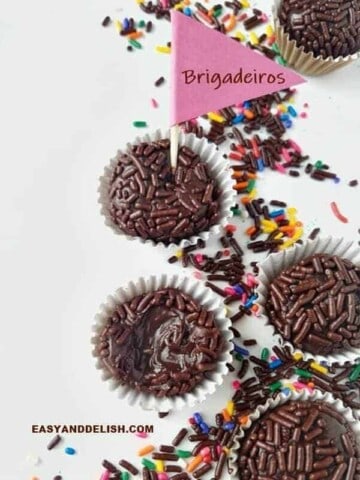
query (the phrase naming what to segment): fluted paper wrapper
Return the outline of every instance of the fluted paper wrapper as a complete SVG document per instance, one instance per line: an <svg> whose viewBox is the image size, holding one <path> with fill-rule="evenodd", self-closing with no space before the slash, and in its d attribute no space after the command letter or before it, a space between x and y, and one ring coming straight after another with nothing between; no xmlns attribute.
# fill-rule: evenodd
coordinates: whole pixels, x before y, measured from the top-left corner
<svg viewBox="0 0 360 480"><path fill-rule="evenodd" d="M356 265L360 265L360 249L352 242L343 239L329 238L319 238L313 241L309 240L304 245L296 245L286 250L272 254L261 264L258 278L259 284L257 292L259 296L257 302L260 308L259 311L264 322L272 328L274 337L280 344L289 346L292 352L301 352L305 360L313 359L318 362L325 361L330 364L337 362L342 364L348 361L354 361L360 358L360 348L351 348L339 353L325 355L316 355L309 352L303 351L293 346L291 342L283 339L270 322L267 316L265 307L269 288L273 280L284 270L296 264L305 258L318 253L323 253L338 256L349 260Z"/></svg>
<svg viewBox="0 0 360 480"><path fill-rule="evenodd" d="M102 380L108 383L110 389L115 391L120 398L135 406L139 406L146 410L153 410L163 412L171 410L178 410L186 406L193 406L205 400L207 396L215 392L216 388L223 383L224 376L228 373L226 363L231 362L231 352L233 345L231 341L233 336L230 330L231 322L225 315L225 310L219 299L211 290L204 287L202 283L186 277L176 275L170 276L164 274L158 277L152 276L147 279L141 278L135 283L131 282L124 288L119 288L114 295L108 297L107 302L100 307L100 312L96 315L93 327L92 344L97 345L100 333L113 312L116 305L126 302L136 296L167 287L176 288L193 297L201 306L214 313L216 325L220 330L224 340L223 352L217 361L217 368L209 374L207 378L197 385L192 391L182 395L170 397L158 398L145 392L139 392L127 385L121 385L119 381L113 379L111 373L102 365L101 361L94 348L93 353L96 363L96 368L101 371Z"/></svg>
<svg viewBox="0 0 360 480"><path fill-rule="evenodd" d="M128 143L124 149L118 151L116 156L111 160L109 165L105 169L103 174L100 178L99 193L99 202L101 206L101 212L105 219L105 224L112 228L115 233L124 237L129 240L135 240L155 246L162 246L168 248L180 247L181 248L191 244L195 244L200 238L205 241L209 239L210 235L219 233L232 216L231 208L235 202L235 192L233 188L232 172L230 168L230 162L222 157L216 149L215 145L209 143L207 139L199 139L193 134L186 134L181 132L179 136L179 146L187 146L199 155L202 162L206 164L210 175L214 178L221 192L220 203L219 221L208 229L198 234L185 239L179 240L179 242L166 245L162 242L157 242L151 239L144 239L138 236L131 236L123 232L119 226L113 221L109 213L109 198L108 194L113 172L116 166L119 156L127 151L132 145L143 142L149 142L164 139L170 139L170 130L163 131L159 129L152 134L148 134L142 137L137 136L132 143Z"/></svg>
<svg viewBox="0 0 360 480"><path fill-rule="evenodd" d="M235 441L230 459L230 465L233 470L231 477L235 480L241 480L241 474L237 465L238 453L247 430L251 427L253 423L265 414L269 410L271 410L290 401L306 401L310 400L314 401L319 400L328 404L344 417L352 429L357 439L360 439L360 422L357 421L351 409L345 406L341 400L335 399L333 395L327 392L325 393L315 390L311 393L306 390L304 390L299 393L295 392L291 392L291 394L287 395L280 393L274 398L269 398L264 405L260 405L254 412L250 414L248 422L244 425Z"/></svg>
<svg viewBox="0 0 360 480"><path fill-rule="evenodd" d="M325 59L321 57L315 57L312 52L305 52L303 47L297 45L295 40L291 40L289 34L285 32L283 26L281 26L278 16L278 13L280 6L282 0L275 0L275 5L273 9L276 41L281 55L287 63L287 65L302 74L310 76L320 76L331 72L337 69L348 65L360 57L360 52L344 57L336 57L338 58L329 57Z"/></svg>

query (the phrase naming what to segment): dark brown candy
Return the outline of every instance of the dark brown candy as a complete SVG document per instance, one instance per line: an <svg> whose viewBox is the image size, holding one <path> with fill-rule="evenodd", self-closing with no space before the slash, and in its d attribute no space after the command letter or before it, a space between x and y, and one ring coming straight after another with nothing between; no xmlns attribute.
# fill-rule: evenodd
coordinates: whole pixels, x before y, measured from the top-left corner
<svg viewBox="0 0 360 480"><path fill-rule="evenodd" d="M177 454L173 453L162 452L158 453L159 452L155 452L152 454L152 458L156 460L175 461L179 460L177 459L179 458Z"/></svg>
<svg viewBox="0 0 360 480"><path fill-rule="evenodd" d="M150 470L149 473L150 476L150 480L157 480L157 472L156 474L155 470Z"/></svg>
<svg viewBox="0 0 360 480"><path fill-rule="evenodd" d="M165 78L162 76L160 77L155 81L154 85L157 87L161 86L165 81Z"/></svg>
<svg viewBox="0 0 360 480"><path fill-rule="evenodd" d="M102 466L107 470L112 473L117 473L119 471L117 467L112 463L109 461L105 459L104 459L102 463Z"/></svg>
<svg viewBox="0 0 360 480"><path fill-rule="evenodd" d="M189 435L188 439L190 442L194 442L203 441L208 439L208 435L206 434L200 434L202 433L194 435Z"/></svg>
<svg viewBox="0 0 360 480"><path fill-rule="evenodd" d="M164 470L169 473L171 472L175 473L176 472L182 472L182 468L178 465L173 465L169 464L171 465L165 465Z"/></svg>
<svg viewBox="0 0 360 480"><path fill-rule="evenodd" d="M219 480L221 478L224 467L226 463L227 457L227 455L225 451L221 452L220 456L215 469L215 473L214 476L215 480Z"/></svg>
<svg viewBox="0 0 360 480"><path fill-rule="evenodd" d="M132 464L126 460L124 459L123 459L119 461L119 465L121 466L130 472L131 474L136 475L139 473L139 470Z"/></svg>
<svg viewBox="0 0 360 480"><path fill-rule="evenodd" d="M150 473L150 471L148 467L143 467L142 472L142 480L151 480Z"/></svg>
<svg viewBox="0 0 360 480"><path fill-rule="evenodd" d="M213 314L200 306L194 299L180 290L172 288L163 288L158 290L137 296L126 302L114 306L113 311L97 337L95 351L103 365L118 382L159 397L181 395L191 391L208 376L216 368L217 360L224 349L224 340L213 319ZM162 452L153 454L153 458L169 460L177 460L178 456L173 453ZM173 441L173 445L177 445L187 433L184 428Z"/></svg>
<svg viewBox="0 0 360 480"><path fill-rule="evenodd" d="M283 271L274 279L269 288L266 306L267 315L277 331L297 347L315 354L326 354L345 351L349 346L360 347L360 339L356 330L351 327L360 323L360 283L359 268L347 260L336 256L317 254L307 258Z"/></svg>
<svg viewBox="0 0 360 480"><path fill-rule="evenodd" d="M266 412L260 419L255 421L242 439L238 456L238 462L241 480L256 480L263 479L282 480L286 479L321 480L328 480L353 479L356 469L360 467L359 447L356 442L356 437L350 425L333 407L320 401L291 401ZM277 440L275 434L280 436L282 440ZM316 430L320 433L313 435Z"/></svg>
<svg viewBox="0 0 360 480"><path fill-rule="evenodd" d="M57 434L51 439L47 446L47 450L49 450L49 451L56 447L61 441L62 440L61 436Z"/></svg>
<svg viewBox="0 0 360 480"><path fill-rule="evenodd" d="M320 228L316 227L317 228L314 228L311 232L309 236L309 239L313 240L317 237L320 232Z"/></svg>
<svg viewBox="0 0 360 480"><path fill-rule="evenodd" d="M159 450L161 452L173 453L175 451L175 447L171 445L160 445Z"/></svg>
<svg viewBox="0 0 360 480"><path fill-rule="evenodd" d="M186 472L183 472L179 473L170 477L170 480L189 480L190 477L189 476Z"/></svg>
<svg viewBox="0 0 360 480"><path fill-rule="evenodd" d="M212 469L212 465L210 464L205 464L193 472L193 477L197 479L202 477L205 474Z"/></svg>
<svg viewBox="0 0 360 480"><path fill-rule="evenodd" d="M194 151L185 146L180 147L177 167L173 173L169 157L170 142L166 139L146 143L145 142L131 146L127 153L119 153L112 165L112 171L106 199L107 210L114 224L122 231L128 235L165 243L178 243L183 239L207 230L219 221L221 193L214 179L210 176L207 166Z"/></svg>
<svg viewBox="0 0 360 480"><path fill-rule="evenodd" d="M171 442L174 447L177 447L182 441L186 436L188 432L186 428L182 428L177 434Z"/></svg>
<svg viewBox="0 0 360 480"><path fill-rule="evenodd" d="M302 48L306 52L312 52L315 57L331 58L343 57L354 54L360 50L360 0L341 1L341 2L325 0L282 0L278 13L280 22L284 29L289 35L291 40L295 40L298 47Z"/></svg>
<svg viewBox="0 0 360 480"><path fill-rule="evenodd" d="M108 16L107 16L103 19L102 24L103 28L104 27L108 26L111 22L111 18Z"/></svg>
<svg viewBox="0 0 360 480"><path fill-rule="evenodd" d="M248 340L244 340L243 343L244 346L252 346L257 345L257 343L256 339L246 339Z"/></svg>
<svg viewBox="0 0 360 480"><path fill-rule="evenodd" d="M164 418L169 415L170 412L158 412L158 417L160 418Z"/></svg>

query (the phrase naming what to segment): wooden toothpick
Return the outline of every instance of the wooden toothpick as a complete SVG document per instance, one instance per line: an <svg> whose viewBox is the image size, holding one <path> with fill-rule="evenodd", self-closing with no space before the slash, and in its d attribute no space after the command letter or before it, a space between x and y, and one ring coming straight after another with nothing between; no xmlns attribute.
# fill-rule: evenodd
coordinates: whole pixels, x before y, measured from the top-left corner
<svg viewBox="0 0 360 480"><path fill-rule="evenodd" d="M179 143L179 136L180 130L178 125L175 125L170 128L170 159L171 165L173 172L176 168L177 164L178 151Z"/></svg>

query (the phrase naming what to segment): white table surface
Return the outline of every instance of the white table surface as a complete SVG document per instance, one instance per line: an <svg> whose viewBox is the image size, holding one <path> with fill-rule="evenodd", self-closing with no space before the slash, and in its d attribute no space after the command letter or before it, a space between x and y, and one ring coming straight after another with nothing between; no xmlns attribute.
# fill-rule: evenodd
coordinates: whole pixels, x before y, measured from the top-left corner
<svg viewBox="0 0 360 480"><path fill-rule="evenodd" d="M145 119L151 129L168 126L168 83L157 90L152 84L162 74L168 80L169 56L156 53L153 48L170 40L170 24L157 21L154 33L145 37L143 51L126 52L124 39L118 38L113 28L103 29L100 24L104 16L145 18L133 0L63 0L55 3L43 0L0 0L0 154L2 169L0 177L0 227L1 331L0 340L1 370L0 430L1 434L0 480L29 480L33 474L41 480L50 480L61 470L64 480L98 480L102 458L117 461L122 457L135 461L137 448L145 442L134 435L67 435L61 447L49 453L45 447L51 435L32 435L31 424L75 424L124 423L154 424L155 430L150 442L168 442L190 414L190 408L160 421L155 413L139 411L122 402L102 384L92 362L89 341L91 323L100 303L117 288L132 279L156 273L180 273L181 267L166 263L167 252L119 239L103 222L97 202L98 177L115 150L140 133L132 125L132 120ZM323 235L343 236L358 241L360 188L348 188L347 181L360 176L359 155L360 62L325 78L315 79L300 87L296 105L300 110L304 102L309 102L308 119L298 119L291 135L315 161L319 159L331 165L343 180L338 186L331 182L320 184L304 176L301 180L266 171L258 183L260 193L267 199L280 198L297 207L308 232L315 226L320 226ZM230 388L224 387L199 408L209 421L229 396ZM350 221L345 226L331 214L329 203L334 199ZM259 332L254 319L240 324L245 339ZM35 467L25 460L29 453L42 457L41 466ZM73 457L64 455L64 445L74 446L79 453ZM260 346L269 344L265 329L258 337ZM154 96L161 107L154 110L149 104ZM269 2L259 1L257 5L269 11Z"/></svg>

